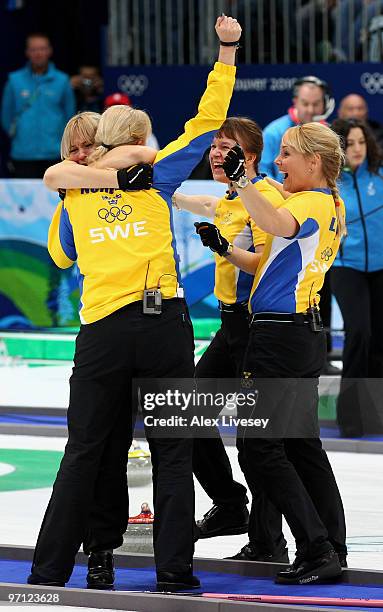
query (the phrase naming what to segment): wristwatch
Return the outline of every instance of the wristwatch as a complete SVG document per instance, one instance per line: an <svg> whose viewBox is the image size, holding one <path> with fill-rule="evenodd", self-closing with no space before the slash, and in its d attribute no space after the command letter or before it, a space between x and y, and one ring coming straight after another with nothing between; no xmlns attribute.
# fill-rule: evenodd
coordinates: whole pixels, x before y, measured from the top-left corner
<svg viewBox="0 0 383 612"><path fill-rule="evenodd" d="M233 252L233 244L229 242L227 248L226 252L223 255L223 257L226 257L232 254Z"/></svg>
<svg viewBox="0 0 383 612"><path fill-rule="evenodd" d="M234 183L236 186L237 187L241 189L245 188L250 182L246 174L244 174L236 181Z"/></svg>

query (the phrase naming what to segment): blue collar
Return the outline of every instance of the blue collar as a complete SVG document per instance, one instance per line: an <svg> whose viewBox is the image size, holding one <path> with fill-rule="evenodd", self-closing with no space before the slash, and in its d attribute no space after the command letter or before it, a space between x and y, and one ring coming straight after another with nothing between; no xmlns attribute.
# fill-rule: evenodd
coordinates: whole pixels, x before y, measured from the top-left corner
<svg viewBox="0 0 383 612"><path fill-rule="evenodd" d="M328 188L315 188L308 191L312 191L324 193L328 195L331 195L331 190Z"/></svg>
<svg viewBox="0 0 383 612"><path fill-rule="evenodd" d="M261 180L263 180L266 176L266 174L262 173L259 174L254 177L254 178L249 181L253 184L254 184ZM235 191L227 195L226 199L228 200L232 200L238 197L238 193Z"/></svg>
<svg viewBox="0 0 383 612"><path fill-rule="evenodd" d="M48 64L47 70L43 73L41 74L37 74L32 71L31 63L29 60L25 65L26 68L29 72L31 76L38 78L42 78L47 77L52 78L55 67L54 63L50 61Z"/></svg>
<svg viewBox="0 0 383 612"><path fill-rule="evenodd" d="M346 174L353 175L360 174L363 172L368 171L368 162L367 157L362 163L361 165L357 167L354 171L346 165L343 169L343 170Z"/></svg>

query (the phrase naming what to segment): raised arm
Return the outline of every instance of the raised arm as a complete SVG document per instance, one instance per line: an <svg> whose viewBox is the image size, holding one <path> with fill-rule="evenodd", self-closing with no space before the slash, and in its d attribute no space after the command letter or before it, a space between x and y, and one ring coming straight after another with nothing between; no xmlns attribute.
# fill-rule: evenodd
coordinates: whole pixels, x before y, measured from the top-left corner
<svg viewBox="0 0 383 612"><path fill-rule="evenodd" d="M283 189L283 185L281 183L274 179L268 176L265 176L266 180L269 184L277 189L284 199L285 199L289 198L292 194L289 192Z"/></svg>
<svg viewBox="0 0 383 612"><path fill-rule="evenodd" d="M154 173L153 186L163 192L171 195L190 174L192 170L202 157L216 132L221 126L226 117L235 82L235 63L236 44L241 34L241 28L237 21L230 17L222 16L217 19L216 30L221 42L230 43L230 46L220 45L219 61L215 65L208 78L207 87L199 103L197 115L185 123L182 135L159 151L154 163Z"/></svg>
<svg viewBox="0 0 383 612"><path fill-rule="evenodd" d="M118 188L117 171L108 169L101 169L84 166L68 160L65 160L48 168L45 173L43 179L45 185L50 189L56 191L59 189L92 188L98 188L102 187L109 188Z"/></svg>
<svg viewBox="0 0 383 612"><path fill-rule="evenodd" d="M51 167L47 170L44 176L44 182L49 188L60 191L60 190L86 188L107 189L119 189L123 191L134 191L147 190L151 189L153 182L153 168L151 164L137 164L130 167L117 170L106 170L91 168L77 164L74 162L61 162L61 163Z"/></svg>
<svg viewBox="0 0 383 612"><path fill-rule="evenodd" d="M235 65L236 54L237 46L235 45L231 46L231 43L235 43L238 42L241 36L241 27L235 19L222 15L217 18L215 29L221 44L220 45L218 61L224 64ZM229 47L224 43L230 43Z"/></svg>
<svg viewBox="0 0 383 612"><path fill-rule="evenodd" d="M244 162L244 155L240 146L236 145L228 152L222 165L224 171L226 175L234 184L239 194L244 205L257 226L265 232L273 235L287 238L295 236L299 229L299 225L291 212L284 208L275 209L270 203L256 188L247 178Z"/></svg>
<svg viewBox="0 0 383 612"><path fill-rule="evenodd" d="M179 210L185 210L198 215L210 218L214 218L217 205L219 198L211 195L186 195L176 191L172 198L173 205Z"/></svg>
<svg viewBox="0 0 383 612"><path fill-rule="evenodd" d="M139 145L124 145L113 148L109 151L93 164L90 165L93 167L103 169L122 169L138 163L148 163L152 164L157 154L157 150L151 147Z"/></svg>
<svg viewBox="0 0 383 612"><path fill-rule="evenodd" d="M253 184L249 182L247 186L239 190L240 197L247 210L257 225L264 231L275 236L279 236L287 238L295 236L299 229L298 223L292 214L287 210L283 208L275 209L261 193L257 190Z"/></svg>

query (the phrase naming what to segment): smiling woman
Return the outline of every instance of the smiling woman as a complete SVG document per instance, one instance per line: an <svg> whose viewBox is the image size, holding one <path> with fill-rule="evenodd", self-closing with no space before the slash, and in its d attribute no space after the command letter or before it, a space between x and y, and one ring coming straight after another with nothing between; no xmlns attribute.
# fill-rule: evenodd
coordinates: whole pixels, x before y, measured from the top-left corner
<svg viewBox="0 0 383 612"><path fill-rule="evenodd" d="M326 580L341 574L341 565L346 563L345 524L342 502L331 467L318 437L318 380L325 356L325 338L318 307L319 299L317 293L323 284L324 276L335 258L344 229L344 205L338 194L336 183L343 159L339 138L328 128L318 123L309 123L289 129L285 134L276 163L285 176L283 189L290 192L283 206L276 210L254 187L246 176L242 151L238 146L229 151L223 163L223 169L239 191L243 203L258 226L268 233L263 253L257 269L250 297L251 320L250 335L243 367L243 378L248 386L251 378L258 392L257 415L271 416L271 424L266 438L255 437L249 428L241 432L241 464L251 491L261 486L274 504L284 515L297 542L297 556L293 565L277 574L277 582L296 584ZM241 268L244 257L236 246L226 257ZM266 385L268 378L279 379L276 385Z"/></svg>
<svg viewBox="0 0 383 612"><path fill-rule="evenodd" d="M171 197L181 182L187 178L211 139L211 133L219 128L226 116L235 81L235 52L242 30L237 20L222 15L216 21L216 31L221 42L218 61L211 72L196 115L187 122L179 138L157 153L154 164L152 189L152 168L142 167L126 172L86 167L69 161L49 171L50 186L70 188L55 214L50 227L48 249L55 263L63 269L78 264L81 293L81 329L77 338L68 414L69 438L38 539L29 583L60 586L69 580L78 546L86 539L91 554L87 584L94 588L112 588L114 579L112 549L121 545L127 519L126 463L135 419L135 408L131 400L132 377L192 377L194 373L193 332L182 289L171 212ZM194 509L191 439L151 439L155 493L155 557L159 590L196 588L200 583L192 572ZM134 149L145 142L151 124L146 114L123 107L110 107L101 117L95 138L97 163L121 145L131 144ZM127 238L120 231L101 235L110 239L92 242L90 230L105 228L128 215L131 229ZM98 187L115 188L117 197L107 200ZM88 518L96 510L96 524L93 534L88 534ZM154 293L160 311L151 309L150 300ZM97 501L104 510L102 518L97 513ZM90 188L88 192L81 193L81 188Z"/></svg>
<svg viewBox="0 0 383 612"><path fill-rule="evenodd" d="M266 237L265 233L258 228L241 202L240 195L230 183L224 172L222 165L229 150L239 142L243 148L246 173L256 189L277 209L284 203L283 197L275 187L271 186L258 169L263 147L262 131L254 121L245 117L228 117L214 136L211 146L209 158L214 180L227 185L228 191L221 199L210 196L190 196L177 192L174 199L175 206L212 219L215 224L199 223L197 231L203 243L215 252L215 283L214 292L219 301L221 326L196 367L196 379L234 379L240 375L243 358L248 340L248 301L256 267L259 262ZM283 535L281 514L259 490L255 493L252 500L251 521L246 507L247 500L245 488L233 479L230 463L218 429L216 435L209 438L196 436L194 440L193 461L194 474L213 502L213 506L197 524L200 538L249 532L249 543L233 558L239 560L287 562L288 558L285 539ZM224 256L231 243L248 259L249 266L239 273L235 266ZM215 244L209 240L208 234L215 239ZM219 233L221 244L216 241Z"/></svg>

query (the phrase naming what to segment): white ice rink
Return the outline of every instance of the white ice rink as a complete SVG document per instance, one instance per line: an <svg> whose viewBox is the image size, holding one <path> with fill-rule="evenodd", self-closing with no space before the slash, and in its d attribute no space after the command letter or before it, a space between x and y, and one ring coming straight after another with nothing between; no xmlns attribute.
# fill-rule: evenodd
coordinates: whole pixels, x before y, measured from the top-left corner
<svg viewBox="0 0 383 612"><path fill-rule="evenodd" d="M347 540L349 548L349 567L383 569L383 456L375 454L347 453L334 452L329 455L341 492L345 508L347 523ZM34 545L40 525L50 494L50 488L0 492L0 545ZM196 543L196 556L220 558L235 554L247 541L246 536L221 537L202 540ZM0 449L19 448L17 449L64 450L65 438L0 435ZM152 502L151 484L146 485L132 487L130 491L130 515L138 514L142 501ZM196 481L196 514L199 519L211 506L210 500ZM237 480L244 482L236 457L235 447L228 447L228 452L232 463L234 475ZM286 524L285 529L291 558L293 556L294 542Z"/></svg>

